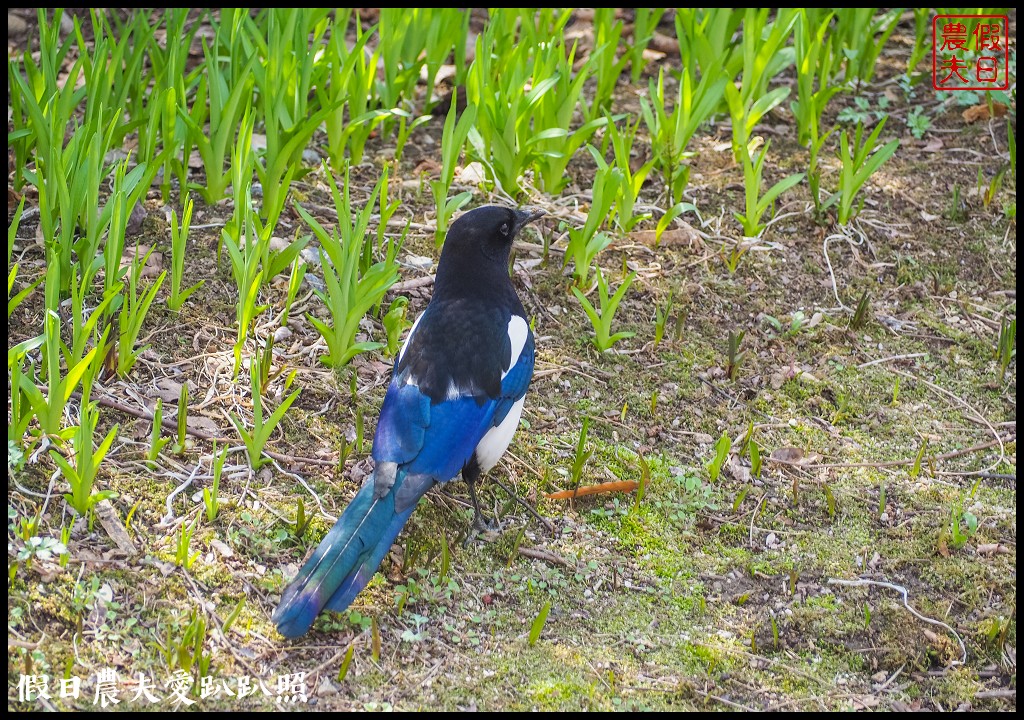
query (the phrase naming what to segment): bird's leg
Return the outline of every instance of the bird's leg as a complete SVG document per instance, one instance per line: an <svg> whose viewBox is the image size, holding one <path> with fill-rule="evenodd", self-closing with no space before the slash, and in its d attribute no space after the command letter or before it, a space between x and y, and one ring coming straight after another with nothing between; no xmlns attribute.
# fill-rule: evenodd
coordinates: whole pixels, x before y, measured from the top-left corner
<svg viewBox="0 0 1024 720"><path fill-rule="evenodd" d="M467 483L474 511L473 528L479 531L495 531L500 530L500 524L490 519L481 511L476 492L476 484L480 476L479 468L473 463L463 469L462 476Z"/></svg>
<svg viewBox="0 0 1024 720"><path fill-rule="evenodd" d="M555 528L548 520L538 513L536 509L532 506L523 498L496 478L492 478L492 482L496 483L503 490L512 498L520 504L540 523L554 536L556 532Z"/></svg>

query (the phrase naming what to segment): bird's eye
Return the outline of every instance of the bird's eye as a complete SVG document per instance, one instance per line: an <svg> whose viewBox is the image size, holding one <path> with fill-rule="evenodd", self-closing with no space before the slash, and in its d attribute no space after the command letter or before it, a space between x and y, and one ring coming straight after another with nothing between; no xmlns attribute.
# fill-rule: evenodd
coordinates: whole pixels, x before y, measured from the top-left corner
<svg viewBox="0 0 1024 720"><path fill-rule="evenodd" d="M509 231L509 227L508 223L503 223L500 228L500 232L504 235L507 235Z"/></svg>

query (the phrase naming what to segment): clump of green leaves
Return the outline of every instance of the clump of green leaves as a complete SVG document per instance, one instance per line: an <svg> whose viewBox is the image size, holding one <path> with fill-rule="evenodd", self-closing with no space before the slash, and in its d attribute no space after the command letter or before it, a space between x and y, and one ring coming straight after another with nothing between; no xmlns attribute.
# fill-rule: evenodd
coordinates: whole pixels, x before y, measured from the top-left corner
<svg viewBox="0 0 1024 720"><path fill-rule="evenodd" d="M141 260L136 252L129 273L129 282L126 289L125 300L119 319L118 361L117 372L123 377L128 374L140 355L144 352L148 345L136 349L135 346L152 303L166 276L166 271L162 271L156 281L144 293L140 294L138 285L142 270L153 251L152 247Z"/></svg>
<svg viewBox="0 0 1024 720"><path fill-rule="evenodd" d="M639 82L641 74L648 63L643 54L653 37L656 28L666 10L662 8L636 8L632 32L632 39L628 53L631 75L631 81L634 85Z"/></svg>
<svg viewBox="0 0 1024 720"><path fill-rule="evenodd" d="M439 247L443 244L450 220L453 214L472 199L472 191L464 191L451 198L448 197L456 166L477 113L476 106L470 106L465 109L456 124L456 103L452 102L444 124L441 147L442 157L442 167L439 179L430 181L431 191L435 202L436 216L435 246Z"/></svg>
<svg viewBox="0 0 1024 720"><path fill-rule="evenodd" d="M306 172L301 163L302 153L316 129L334 109L330 105L317 108L308 101L315 96L315 89L323 84L324 64L315 60L328 24L328 11L323 9L267 8L264 23L258 24L247 17L250 39L260 59L252 68L259 114L264 126L265 148L257 156L255 167L263 192L261 215L269 228L273 229L285 205L287 193L292 181Z"/></svg>
<svg viewBox="0 0 1024 720"><path fill-rule="evenodd" d="M610 234L597 231L610 215L619 189L622 176L617 168L605 165L597 171L593 182L592 201L583 228L573 228L569 229L568 244L564 258L565 263L571 258L574 264L573 273L575 285L579 287L585 287L588 281L591 265L598 254L612 242L613 238Z"/></svg>
<svg viewBox="0 0 1024 720"><path fill-rule="evenodd" d="M644 183L654 164L654 160L650 159L634 171L632 165L632 148L639 124L639 118L631 124L628 119L622 129L612 122L608 122L607 135L614 152L614 166L618 171L619 188L616 194L615 207L615 222L625 232L629 232L640 222L651 217L650 213L634 214L634 207ZM607 163L592 145L588 147L600 170L607 167Z"/></svg>
<svg viewBox="0 0 1024 720"><path fill-rule="evenodd" d="M964 498L961 494L951 507L950 518L948 527L950 542L954 549L960 549L964 547L969 539L978 531L978 520L976 516L964 507Z"/></svg>
<svg viewBox="0 0 1024 720"><path fill-rule="evenodd" d="M615 293L609 297L607 284L599 266L596 271L597 279L597 287L600 311L596 310L594 306L578 288L574 286L571 290L580 302L592 325L596 335L591 339L600 352L604 352L621 340L631 337L636 333L623 331L612 334L611 327L615 313L623 297L636 276L635 272L630 273L619 286Z"/></svg>
<svg viewBox="0 0 1024 720"><path fill-rule="evenodd" d="M297 239L281 250L271 250L272 225L264 225L253 208L251 182L254 159L251 150L252 116L247 114L240 131L233 157L233 186L235 193L234 213L220 235L228 251L232 273L238 293L236 300L236 340L233 350L235 362L233 372L236 378L241 365L242 349L248 337L248 333L255 320L269 306L258 303L260 288L290 266L309 240L308 236Z"/></svg>
<svg viewBox="0 0 1024 720"><path fill-rule="evenodd" d="M858 194L867 181L894 153L899 145L899 139L893 139L876 151L877 142L887 120L883 119L865 139L863 124L858 124L852 143L846 130L841 132L839 156L841 164L841 171L838 192L838 221L840 225L846 225L858 214L863 205L863 198L859 205L855 205ZM825 206L832 204L832 199Z"/></svg>
<svg viewBox="0 0 1024 720"><path fill-rule="evenodd" d="M832 37L827 37L828 28L833 16L832 12L819 20L812 20L808 9L800 9L794 30L794 47L796 55L797 81L797 99L791 103L791 109L797 121L799 143L809 146L808 183L817 216L822 214L822 201L820 189L821 171L818 165L819 155L832 130L822 132L821 120L829 101L841 89L831 83L836 59Z"/></svg>
<svg viewBox="0 0 1024 720"><path fill-rule="evenodd" d="M204 279L186 289L182 289L182 284L187 241L190 227L194 204L190 196L186 194L180 226L178 220L176 212L171 209L171 253L172 259L171 292L167 302L169 309L175 312L179 311L185 300L203 285Z"/></svg>
<svg viewBox="0 0 1024 720"><path fill-rule="evenodd" d="M600 109L601 104L596 96L589 106L583 88L605 58L614 55L614 48L608 53L602 52L592 53L578 71L573 70L577 48L575 44L566 52L564 40L542 43L536 47L534 58L534 77L551 77L555 81L550 91L539 98L534 113L534 121L538 128L546 128L543 139L536 142L532 163L539 188L551 195L556 195L572 180L566 171L569 164L576 154L608 120ZM578 107L582 111L585 123L572 129Z"/></svg>
<svg viewBox="0 0 1024 720"><path fill-rule="evenodd" d="M906 123L908 128L913 136L918 139L922 139L927 131L929 130L932 124L932 120L920 106L915 106L909 111Z"/></svg>
<svg viewBox="0 0 1024 720"><path fill-rule="evenodd" d="M97 403L90 401L91 382L86 382L83 386L80 424L75 430L72 440L72 446L74 450L74 466L56 450L51 450L50 455L70 487L70 492L63 495L65 499L75 512L84 517L88 515L92 508L102 500L117 496L116 492L108 490L92 492L99 471L99 467L117 435L119 425L115 423L101 442L98 448L94 448L94 437L97 427L99 416Z"/></svg>
<svg viewBox="0 0 1024 720"><path fill-rule="evenodd" d="M241 420L234 413L230 413L230 419L241 437L245 445L252 469L256 470L270 462L269 458L263 456L263 450L271 435L279 424L285 413L301 392L299 388L286 398L281 403L268 417L264 417L263 401L260 392L261 361L257 355L252 357L250 371L250 382L253 407L253 422L251 431L246 428ZM289 389L295 376L293 371L285 381L284 392Z"/></svg>
<svg viewBox="0 0 1024 720"><path fill-rule="evenodd" d="M839 8L835 10L836 22L833 32L838 48L844 59L844 79L847 84L855 82L859 86L870 82L876 69L878 59L886 43L896 28L903 10L898 7L876 16L877 8Z"/></svg>
<svg viewBox="0 0 1024 720"><path fill-rule="evenodd" d="M770 142L768 142L754 160L745 145L741 149L741 153L745 184L745 215L734 211L734 216L741 224L746 237L757 237L768 226L760 220L764 214L780 195L800 182L804 177L804 172L790 175L776 183L761 196L761 187L763 168Z"/></svg>
<svg viewBox="0 0 1024 720"><path fill-rule="evenodd" d="M732 146L735 159L741 161L744 149L749 147L753 130L763 117L774 108L783 103L790 93L790 87L778 87L768 92L767 85L769 80L783 68L790 53L780 52L797 16L792 9L779 10L772 21L768 22L769 9L746 8L741 42L743 62L742 82L739 88L731 82L725 85L724 93L732 122Z"/></svg>
<svg viewBox="0 0 1024 720"><path fill-rule="evenodd" d="M55 311L47 310L44 317L44 331L42 336L23 342L9 350L9 369L11 373L11 387L21 387L21 393L12 393L12 422L19 428L26 429L33 414L37 420L42 434L56 438L61 438L64 410L71 396L87 374L93 376L98 370L106 351L106 330L97 345L79 359L69 358L67 374L61 375L61 356L60 319ZM42 345L43 351L43 369L45 373L45 391L38 386L34 371L22 373L22 359L26 353ZM50 276L59 271L54 264L47 268ZM15 441L22 441L19 435Z"/></svg>
<svg viewBox="0 0 1024 720"><path fill-rule="evenodd" d="M205 71L200 76L191 110L179 114L188 129L188 144L197 148L204 167L204 185L191 185L200 193L207 204L214 204L225 198L237 161L226 168L236 131L242 134L248 123L243 119L249 114L253 95L253 70L259 58L248 39L244 24L247 19L247 10L239 8L221 14L219 21L213 20L215 35L211 47L206 38L202 38ZM236 184L233 189L236 204L241 196L241 188ZM251 134L246 142L251 144Z"/></svg>
<svg viewBox="0 0 1024 720"><path fill-rule="evenodd" d="M327 308L331 322L327 323L311 315L306 316L325 339L329 353L320 360L330 367L340 367L348 363L355 355L385 346L379 342L355 342L360 322L369 310L381 302L387 291L399 278L396 259L401 243L389 242L384 259L371 265L364 259L372 249L372 237L367 231L374 206L379 198L381 209L387 206L386 191L382 191L387 175L386 169L360 213L354 215L350 197L349 173L346 168L344 191L340 191L332 175L327 173L337 214L338 222L331 234L299 204L296 209L320 241L320 254L324 277L325 290L313 289Z"/></svg>
<svg viewBox="0 0 1024 720"><path fill-rule="evenodd" d="M507 29L504 23L493 19L478 37L474 59L467 74L466 86L468 103L478 108L477 119L468 136L473 154L487 169L495 184L513 197L522 191L522 177L540 151L542 142L566 135L565 129L551 126L545 121L553 118L534 117L540 100L558 83L558 77L548 74L548 67L533 61L532 57L537 45L529 42L530 24L524 20L519 32L519 42L510 48L505 45L515 38L502 35Z"/></svg>
<svg viewBox="0 0 1024 720"><path fill-rule="evenodd" d="M690 167L686 160L693 155L686 149L699 128L719 106L728 83L726 78L722 76L718 64L703 68L699 81L694 68L687 68L683 73L673 109L669 111L665 88L664 69L659 75L657 83L651 80L648 98L640 97L641 113L649 133L654 160L668 188L673 206L682 201L682 195L689 181Z"/></svg>

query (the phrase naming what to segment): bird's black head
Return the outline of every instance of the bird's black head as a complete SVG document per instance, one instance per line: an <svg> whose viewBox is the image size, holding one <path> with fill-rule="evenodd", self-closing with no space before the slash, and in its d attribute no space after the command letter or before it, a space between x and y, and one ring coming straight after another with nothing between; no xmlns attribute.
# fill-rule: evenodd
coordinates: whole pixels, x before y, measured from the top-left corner
<svg viewBox="0 0 1024 720"><path fill-rule="evenodd" d="M543 211L514 209L498 206L482 206L465 213L453 222L447 233L439 263L435 284L435 293L464 286L468 283L477 284L496 284L502 276L507 279L507 270L512 243L521 229L543 215Z"/></svg>

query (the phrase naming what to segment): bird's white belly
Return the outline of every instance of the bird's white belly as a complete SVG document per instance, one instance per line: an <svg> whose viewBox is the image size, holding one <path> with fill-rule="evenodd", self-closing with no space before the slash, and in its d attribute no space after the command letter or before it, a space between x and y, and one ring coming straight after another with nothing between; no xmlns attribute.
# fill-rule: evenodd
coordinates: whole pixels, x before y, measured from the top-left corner
<svg viewBox="0 0 1024 720"><path fill-rule="evenodd" d="M479 442L475 451L475 457L482 473L486 472L494 466L503 454L509 445L516 429L524 406L525 396L514 404L502 422L488 431Z"/></svg>

